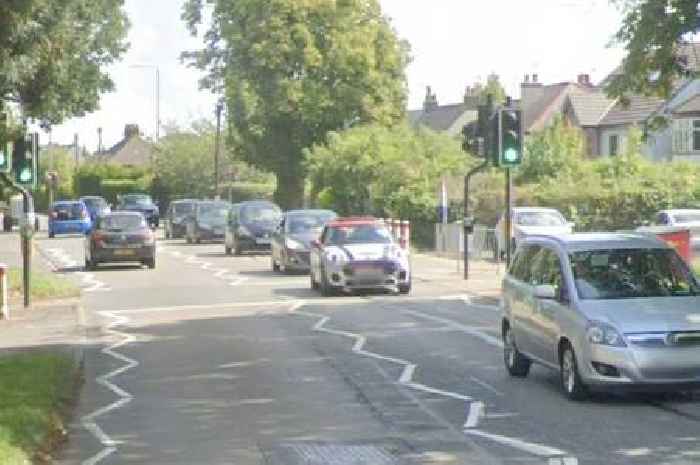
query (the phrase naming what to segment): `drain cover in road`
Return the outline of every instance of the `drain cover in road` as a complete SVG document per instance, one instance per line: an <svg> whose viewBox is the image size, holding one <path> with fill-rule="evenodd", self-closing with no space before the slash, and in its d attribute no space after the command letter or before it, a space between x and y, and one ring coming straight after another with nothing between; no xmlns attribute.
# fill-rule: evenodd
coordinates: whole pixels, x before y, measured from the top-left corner
<svg viewBox="0 0 700 465"><path fill-rule="evenodd" d="M385 447L369 445L348 445L309 443L285 443L274 446L268 451L266 464L274 465L401 465L400 461Z"/></svg>

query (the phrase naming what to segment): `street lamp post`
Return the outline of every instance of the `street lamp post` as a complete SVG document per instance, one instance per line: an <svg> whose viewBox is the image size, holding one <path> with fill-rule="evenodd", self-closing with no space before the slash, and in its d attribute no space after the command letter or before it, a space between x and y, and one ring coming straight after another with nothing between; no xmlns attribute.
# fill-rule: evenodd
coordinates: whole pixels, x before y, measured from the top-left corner
<svg viewBox="0 0 700 465"><path fill-rule="evenodd" d="M159 140L160 128L161 121L160 120L160 74L158 65L142 64L136 64L134 65L130 65L130 68L147 68L155 70L155 118L156 122L155 131L155 140L156 144Z"/></svg>
<svg viewBox="0 0 700 465"><path fill-rule="evenodd" d="M215 160L214 164L215 186L215 195L218 200L219 196L219 167L220 145L221 120L221 116L223 109L223 102L219 100L216 106L216 115L217 123L215 145Z"/></svg>

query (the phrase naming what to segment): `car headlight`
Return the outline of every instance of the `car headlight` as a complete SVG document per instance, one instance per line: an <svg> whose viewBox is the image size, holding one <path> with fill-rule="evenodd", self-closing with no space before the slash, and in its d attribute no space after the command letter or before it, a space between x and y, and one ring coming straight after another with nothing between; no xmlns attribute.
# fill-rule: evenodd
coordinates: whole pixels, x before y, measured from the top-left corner
<svg viewBox="0 0 700 465"><path fill-rule="evenodd" d="M620 334L615 328L608 324L600 322L594 322L589 325L587 332L588 341L593 344L617 347L626 347L624 340Z"/></svg>
<svg viewBox="0 0 700 465"><path fill-rule="evenodd" d="M249 229L244 226L239 226L238 230L238 234L239 236L248 237L252 237L252 234Z"/></svg>
<svg viewBox="0 0 700 465"><path fill-rule="evenodd" d="M305 248L304 244L297 240L289 238L288 237L285 241L285 247L290 250L300 250Z"/></svg>

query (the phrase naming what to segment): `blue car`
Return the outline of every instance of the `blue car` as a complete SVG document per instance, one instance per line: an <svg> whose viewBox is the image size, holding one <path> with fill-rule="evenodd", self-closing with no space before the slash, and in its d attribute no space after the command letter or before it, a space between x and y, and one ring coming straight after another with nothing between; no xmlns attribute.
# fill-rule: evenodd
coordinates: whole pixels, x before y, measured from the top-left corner
<svg viewBox="0 0 700 465"><path fill-rule="evenodd" d="M78 199L85 204L88 210L92 223L95 224L98 217L105 216L111 213L111 209L108 203L103 197L99 196L85 196Z"/></svg>
<svg viewBox="0 0 700 465"><path fill-rule="evenodd" d="M83 201L58 201L53 204L49 211L49 217L48 234L51 239L58 234L88 234L92 228L92 222L87 207Z"/></svg>

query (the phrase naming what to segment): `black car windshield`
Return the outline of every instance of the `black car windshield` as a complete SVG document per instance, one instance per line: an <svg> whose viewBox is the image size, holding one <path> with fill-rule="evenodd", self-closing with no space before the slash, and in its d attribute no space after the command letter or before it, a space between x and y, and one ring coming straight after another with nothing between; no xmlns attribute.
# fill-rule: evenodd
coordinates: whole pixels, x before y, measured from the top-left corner
<svg viewBox="0 0 700 465"><path fill-rule="evenodd" d="M564 218L556 212L542 211L529 211L525 212L519 212L516 214L515 223L524 226L560 226L565 224Z"/></svg>
<svg viewBox="0 0 700 465"><path fill-rule="evenodd" d="M674 250L668 249L614 249L577 252L571 254L572 271L579 298L587 300L621 299L630 298L687 296L698 295L700 291L698 284L686 265Z"/></svg>
<svg viewBox="0 0 700 465"><path fill-rule="evenodd" d="M243 222L256 223L268 223L277 222L281 215L280 209L272 205L249 205L241 208L240 217Z"/></svg>
<svg viewBox="0 0 700 465"><path fill-rule="evenodd" d="M105 200L101 198L84 198L83 201L87 206L89 208L103 208L107 206L107 204Z"/></svg>
<svg viewBox="0 0 700 465"><path fill-rule="evenodd" d="M122 198L125 205L149 206L151 206L153 203L151 198L147 196L130 196Z"/></svg>
<svg viewBox="0 0 700 465"><path fill-rule="evenodd" d="M204 204L199 204L199 214L200 220L205 221L221 223L225 222L230 208L228 204L218 203L208 203Z"/></svg>
<svg viewBox="0 0 700 465"><path fill-rule="evenodd" d="M146 228L145 219L139 215L112 215L104 217L100 221L100 228L109 231L128 231Z"/></svg>
<svg viewBox="0 0 700 465"><path fill-rule="evenodd" d="M291 234L302 234L315 231L319 231L328 221L332 220L336 216L330 212L319 212L317 213L309 213L289 215L286 223L287 231Z"/></svg>
<svg viewBox="0 0 700 465"><path fill-rule="evenodd" d="M392 243L392 237L390 233L386 228L375 225L364 224L360 225L353 225L333 227L328 233L327 239L327 243L331 245L357 244L362 243L367 243L388 244Z"/></svg>

